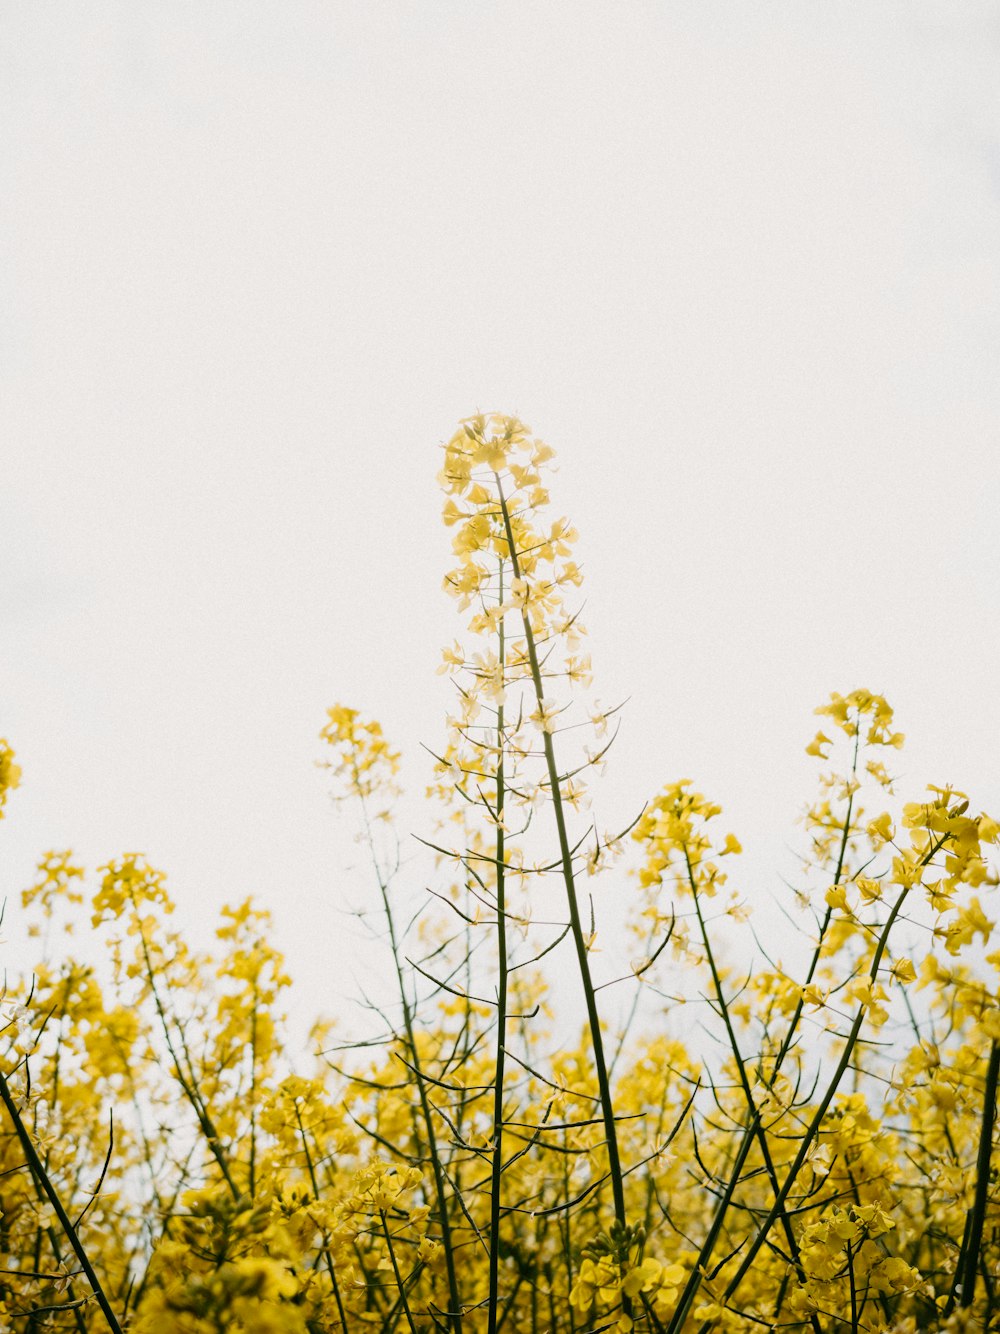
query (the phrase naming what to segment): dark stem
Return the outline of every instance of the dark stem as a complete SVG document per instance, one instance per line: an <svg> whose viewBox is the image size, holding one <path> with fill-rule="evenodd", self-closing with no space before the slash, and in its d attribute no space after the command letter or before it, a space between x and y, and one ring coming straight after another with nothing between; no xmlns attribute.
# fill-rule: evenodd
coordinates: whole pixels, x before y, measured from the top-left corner
<svg viewBox="0 0 1000 1334"><path fill-rule="evenodd" d="M504 739L504 705L500 701L497 712L497 746L498 750L495 809L496 829L496 893L498 948L497 1050L494 1083L493 1136L490 1208L488 1334L497 1334L499 1299L499 1266L503 1129L503 1098L505 1069L508 979L505 890L505 830L503 824L505 800ZM504 683L505 645L504 623L501 615L499 622L499 656L501 690ZM504 572L502 557L499 564L499 600L502 605L504 594Z"/></svg>
<svg viewBox="0 0 1000 1334"><path fill-rule="evenodd" d="M5 1076L0 1072L0 1095L10 1116L30 1169L52 1206L62 1229L79 1261L109 1327L116 1334L122 1334L121 1328L79 1238L77 1231L65 1210L57 1192L36 1151L11 1094Z"/></svg>
<svg viewBox="0 0 1000 1334"><path fill-rule="evenodd" d="M968 1308L973 1301L987 1206L998 1081L1000 1077L1000 1042L994 1039L991 1046L985 1086L974 1201L970 1216L968 1240L960 1267L962 1271L960 1305Z"/></svg>
<svg viewBox="0 0 1000 1334"><path fill-rule="evenodd" d="M542 738L559 844L563 878L566 887L572 935L584 992L605 1130L615 1214L624 1237L627 1224L622 1174L615 1119L595 993L590 972L587 948L581 922L575 880L552 738L551 734L542 726ZM522 619L537 707L543 713L544 692L534 633L526 607L522 611ZM520 568L510 515L499 474L494 472L514 577L520 579Z"/></svg>

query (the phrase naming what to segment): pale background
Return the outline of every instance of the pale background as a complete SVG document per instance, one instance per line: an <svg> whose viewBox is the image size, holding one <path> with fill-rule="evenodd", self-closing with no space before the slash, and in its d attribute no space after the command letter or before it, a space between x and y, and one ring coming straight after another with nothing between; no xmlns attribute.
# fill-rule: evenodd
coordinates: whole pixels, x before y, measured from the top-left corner
<svg viewBox="0 0 1000 1334"><path fill-rule="evenodd" d="M27 964L16 896L43 850L71 846L90 869L128 849L167 869L185 930L207 939L217 907L250 890L270 906L307 1010L347 1011L355 977L379 970L343 910L368 892L314 763L326 705L343 700L379 717L406 754L406 780L418 793L427 771L419 743L440 744L448 687L433 671L459 620L439 586L450 555L435 482L440 443L476 408L517 412L559 452L555 504L579 526L598 695L607 703L631 697L599 810L603 823L625 822L664 780L688 775L719 800L746 847L741 883L760 906L794 873L795 816L813 789L812 709L832 688L884 690L910 740L899 764L905 792L947 780L972 792L976 807L1000 808L1000 670L998 525L1000 394L1000 7L957 0L823 3L339 2L53 3L7 0L0 14L3 395L0 488L0 733L15 745L26 774L0 829L7 967ZM611 923L631 890L621 879L604 889L597 911ZM430 832L417 800L403 827Z"/></svg>

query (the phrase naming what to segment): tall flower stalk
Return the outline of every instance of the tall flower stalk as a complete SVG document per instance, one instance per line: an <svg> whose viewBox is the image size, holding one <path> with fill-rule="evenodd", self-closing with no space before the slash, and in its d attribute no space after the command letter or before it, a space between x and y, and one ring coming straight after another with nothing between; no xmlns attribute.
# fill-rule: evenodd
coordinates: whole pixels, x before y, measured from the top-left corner
<svg viewBox="0 0 1000 1334"><path fill-rule="evenodd" d="M566 519L547 520L543 470L553 452L515 418L494 415L468 418L446 446L440 481L448 495L444 520L457 528L453 548L460 561L444 582L463 607L477 606L469 626L473 632L497 637L504 652L507 617L515 617L521 634L511 644L510 665L494 654L472 660L472 687L463 690L464 711L444 764L459 771L459 788L468 788L468 778L482 772L482 755L463 756L470 726L483 696L495 707L498 792L505 750L517 758L521 776L530 761L542 760L541 773L535 777L535 789L551 806L558 846L556 858L565 889L569 928L583 990L603 1126L616 1227L624 1262L630 1245L618 1133L601 1024L577 885L577 867L583 860L568 828L567 799L580 799L574 773L560 771L554 744L560 717L571 705L553 692L589 678L589 661L578 654L583 629L564 601L565 589L578 585L582 575L571 553L576 534ZM506 968L505 903L502 878L496 886L502 981ZM516 728L508 732L503 711L509 692L516 687L520 693ZM504 876L503 815L493 811L498 831L497 874ZM525 793L515 781L504 784L503 791L524 799ZM451 665L464 668L469 661L461 651L451 655ZM509 597L503 584L504 563L510 566ZM494 1156L495 1185L499 1187L499 1153Z"/></svg>

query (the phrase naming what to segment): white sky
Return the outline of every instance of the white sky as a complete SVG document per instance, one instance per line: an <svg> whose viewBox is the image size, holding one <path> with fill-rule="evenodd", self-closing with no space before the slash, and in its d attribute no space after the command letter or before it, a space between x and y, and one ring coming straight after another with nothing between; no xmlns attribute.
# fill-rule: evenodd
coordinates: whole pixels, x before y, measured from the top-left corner
<svg viewBox="0 0 1000 1334"><path fill-rule="evenodd" d="M216 907L250 890L272 907L307 1009L340 1008L367 956L341 913L362 891L314 762L326 705L340 700L377 715L404 750L415 790L427 771L418 745L440 743L448 688L433 670L460 622L439 584L450 555L435 482L440 443L476 408L516 412L559 452L554 504L579 526L598 695L631 699L601 804L602 823L625 822L664 780L689 775L721 802L746 846L744 886L757 902L779 887L797 811L813 789L812 710L831 690L883 689L908 735L903 789L952 780L988 809L1000 809L1000 670L998 518L1000 491L1000 9L990 0L721 3L300 2L72 3L8 0L0 13L0 167L3 241L0 622L0 732L15 745L26 774L0 829L0 881L16 965L18 892L46 848L72 846L90 868L131 849L164 867L193 937L207 931ZM611 919L628 887L610 885L597 909ZM417 802L408 825L429 832Z"/></svg>

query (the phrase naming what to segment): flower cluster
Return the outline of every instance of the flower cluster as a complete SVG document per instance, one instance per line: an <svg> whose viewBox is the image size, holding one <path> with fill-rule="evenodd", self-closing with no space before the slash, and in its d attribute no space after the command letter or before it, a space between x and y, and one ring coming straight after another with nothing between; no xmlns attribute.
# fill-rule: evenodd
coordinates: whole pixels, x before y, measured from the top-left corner
<svg viewBox="0 0 1000 1334"><path fill-rule="evenodd" d="M0 820L5 816L4 808L10 791L19 786L21 777L21 769L14 761L15 753L6 739L0 738Z"/></svg>
<svg viewBox="0 0 1000 1334"><path fill-rule="evenodd" d="M375 799L386 804L376 814L387 819L392 801L398 793L399 753L392 750L385 738L379 721L362 719L358 710L336 704L327 710L328 721L321 732L321 738L331 749L333 758L323 763L323 767L330 769L339 784L333 796L340 801L356 798L365 802Z"/></svg>

